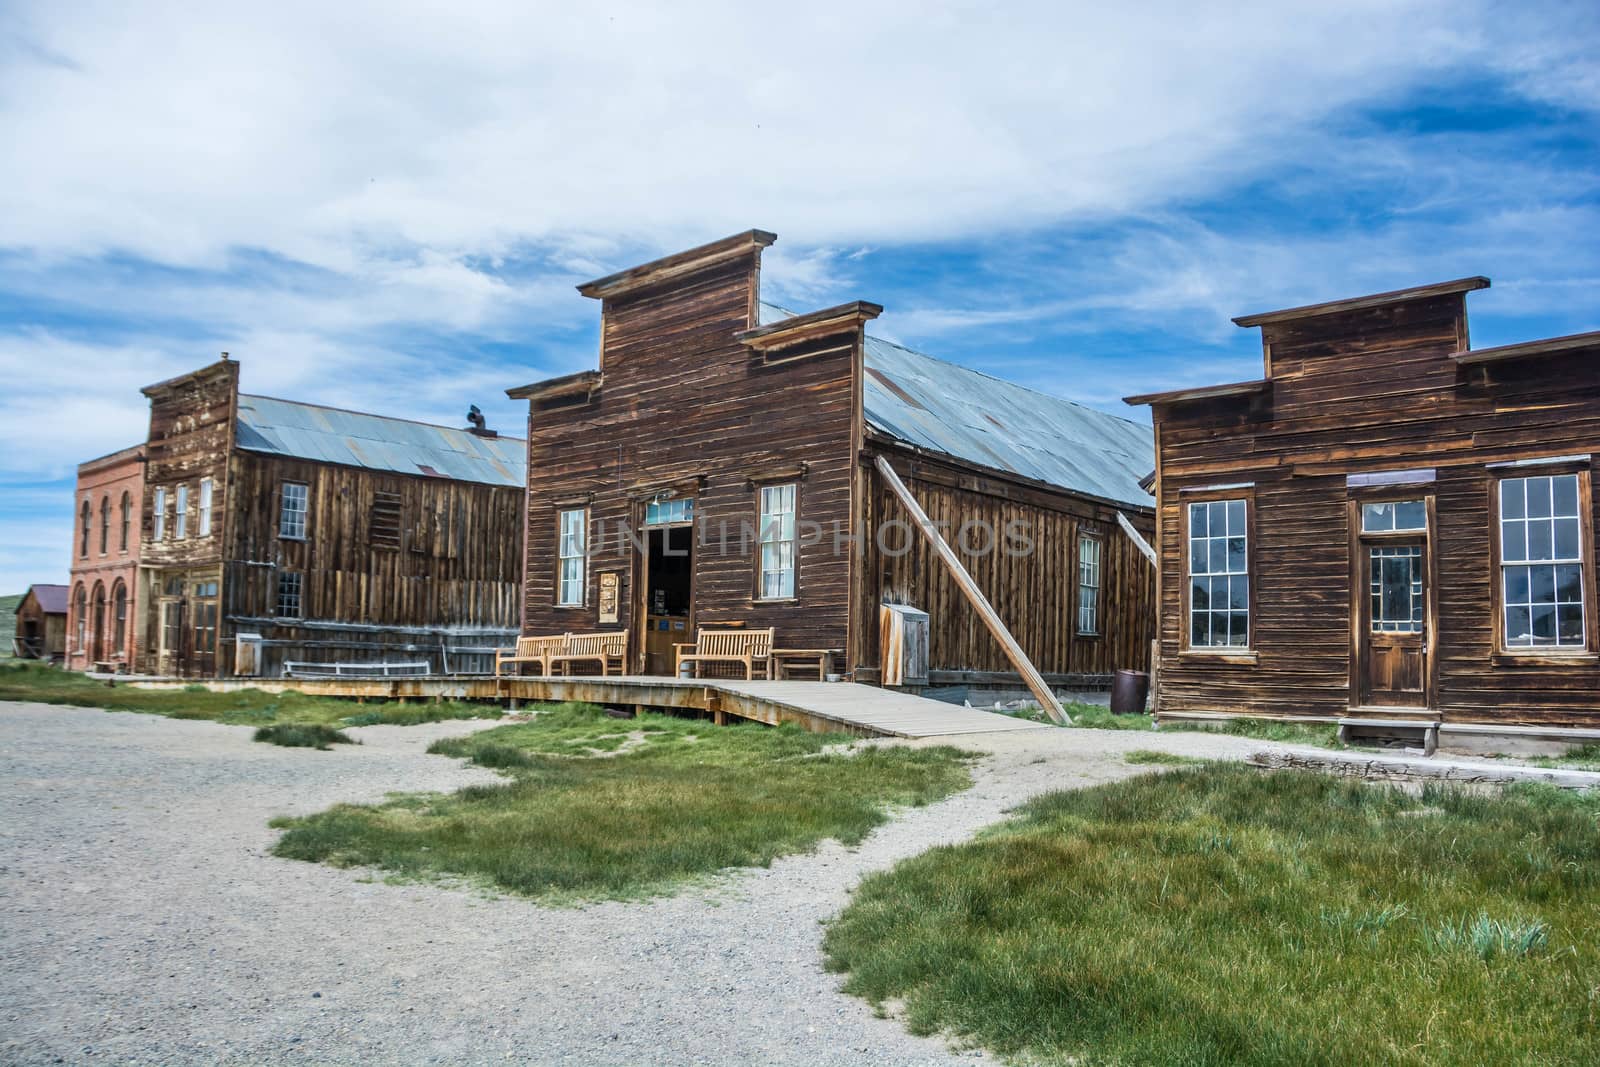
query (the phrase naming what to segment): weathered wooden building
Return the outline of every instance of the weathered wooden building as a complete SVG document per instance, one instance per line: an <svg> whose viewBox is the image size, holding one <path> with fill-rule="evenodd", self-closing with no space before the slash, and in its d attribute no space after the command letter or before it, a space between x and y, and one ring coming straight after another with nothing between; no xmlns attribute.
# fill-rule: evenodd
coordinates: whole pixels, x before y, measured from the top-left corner
<svg viewBox="0 0 1600 1067"><path fill-rule="evenodd" d="M32 585L15 608L16 624L11 652L19 658L41 660L60 663L64 660L67 643L68 596L69 586L50 584Z"/></svg>
<svg viewBox="0 0 1600 1067"><path fill-rule="evenodd" d="M1161 614L1159 712L1165 716L1198 713L1407 719L1460 725L1460 737L1493 730L1539 736L1539 727L1600 727L1600 605L1596 601L1594 458L1600 451L1600 332L1474 351L1468 344L1466 293L1488 286L1485 278L1469 279L1239 318L1238 325L1261 328L1266 372L1260 380L1128 398L1153 407L1157 443Z"/></svg>
<svg viewBox="0 0 1600 1067"><path fill-rule="evenodd" d="M1118 524L1118 511L1147 532L1153 528L1152 499L1138 484L1154 463L1149 430L1132 422L946 363L868 335L864 326L882 309L862 301L796 316L760 301L760 252L775 236L751 231L584 284L579 291L602 302L599 369L508 391L530 403L524 632L538 634L626 628L632 672L671 673L673 646L704 626L773 627L780 646L836 650L835 670L861 681L880 681L880 604L908 604L928 613L928 676L920 684L1015 683L1010 662L883 480L876 461L885 458L937 524L1034 664L1058 687L1100 684L1113 669L1146 666L1154 624L1152 568Z"/></svg>
<svg viewBox="0 0 1600 1067"><path fill-rule="evenodd" d="M334 664L419 664L432 674L491 671L493 650L515 637L520 589L524 442L479 428L462 430L240 393L238 363L225 359L201 370L144 389L151 406L142 524L140 665L148 673L194 676L277 675L293 662L306 674Z"/></svg>
<svg viewBox="0 0 1600 1067"><path fill-rule="evenodd" d="M144 474L144 450L141 444L78 465L75 522L71 573L66 666L75 670L131 671L137 659L138 569Z"/></svg>

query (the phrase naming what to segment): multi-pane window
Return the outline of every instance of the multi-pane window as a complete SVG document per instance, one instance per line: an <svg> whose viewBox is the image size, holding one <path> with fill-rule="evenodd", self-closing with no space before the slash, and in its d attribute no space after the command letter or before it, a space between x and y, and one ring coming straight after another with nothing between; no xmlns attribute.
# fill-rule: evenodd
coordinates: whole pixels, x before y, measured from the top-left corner
<svg viewBox="0 0 1600 1067"><path fill-rule="evenodd" d="M277 593L277 617L297 619L302 617L302 575L296 573L280 572L278 576Z"/></svg>
<svg viewBox="0 0 1600 1067"><path fill-rule="evenodd" d="M760 495L758 596L762 599L777 599L792 598L795 594L796 517L795 512L796 487L793 483L761 487Z"/></svg>
<svg viewBox="0 0 1600 1067"><path fill-rule="evenodd" d="M165 540L166 530L166 488L156 488L153 495L153 529L152 536L154 541L159 542Z"/></svg>
<svg viewBox="0 0 1600 1067"><path fill-rule="evenodd" d="M1578 474L1501 479L1500 484L1500 552L1503 605L1503 635L1506 648L1582 648L1586 646L1585 599Z"/></svg>
<svg viewBox="0 0 1600 1067"><path fill-rule="evenodd" d="M559 558L558 591L558 606L581 606L584 602L586 550L586 511L582 509L572 509L559 512L558 554Z"/></svg>
<svg viewBox="0 0 1600 1067"><path fill-rule="evenodd" d="M122 494L121 507L120 551L126 553L129 549L129 541L131 522L131 494L126 491Z"/></svg>
<svg viewBox="0 0 1600 1067"><path fill-rule="evenodd" d="M102 497L100 512L100 530L99 549L101 556L109 553L109 542L111 519L111 506L109 496Z"/></svg>
<svg viewBox="0 0 1600 1067"><path fill-rule="evenodd" d="M694 517L694 497L662 500L651 500L646 504L645 524L649 526L670 525L692 522Z"/></svg>
<svg viewBox="0 0 1600 1067"><path fill-rule="evenodd" d="M1368 533L1385 532L1425 531L1427 526L1425 502L1419 500L1363 504L1362 512L1362 531Z"/></svg>
<svg viewBox="0 0 1600 1067"><path fill-rule="evenodd" d="M1249 647L1249 565L1245 500L1222 500L1189 504L1188 525L1190 591L1189 616L1189 647Z"/></svg>
<svg viewBox="0 0 1600 1067"><path fill-rule="evenodd" d="M1077 627L1079 632L1085 634L1098 634L1098 604L1101 581L1101 543L1099 539L1087 536L1080 536L1078 544L1078 612Z"/></svg>
<svg viewBox="0 0 1600 1067"><path fill-rule="evenodd" d="M209 536L211 532L213 505L213 479L204 477L199 484L199 493L197 523L197 536L202 537Z"/></svg>
<svg viewBox="0 0 1600 1067"><path fill-rule="evenodd" d="M188 510L189 494L187 485L181 485L176 488L175 495L175 510L174 533L175 539L181 540L187 538L188 524Z"/></svg>
<svg viewBox="0 0 1600 1067"><path fill-rule="evenodd" d="M281 487L279 535L283 538L302 540L307 536L308 486L302 483L284 482Z"/></svg>
<svg viewBox="0 0 1600 1067"><path fill-rule="evenodd" d="M1424 621L1425 599L1423 584L1423 548L1419 545L1388 545L1370 547L1370 629L1374 632L1401 633L1422 633Z"/></svg>
<svg viewBox="0 0 1600 1067"><path fill-rule="evenodd" d="M91 506L89 500L84 500L80 510L80 522L81 526L80 541L80 556L87 557L89 553L91 522Z"/></svg>

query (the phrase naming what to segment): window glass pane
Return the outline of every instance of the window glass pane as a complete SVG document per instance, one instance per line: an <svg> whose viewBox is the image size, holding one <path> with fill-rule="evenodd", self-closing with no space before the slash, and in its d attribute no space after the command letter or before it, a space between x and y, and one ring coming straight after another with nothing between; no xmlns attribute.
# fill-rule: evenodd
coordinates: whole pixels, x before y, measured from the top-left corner
<svg viewBox="0 0 1600 1067"><path fill-rule="evenodd" d="M1197 611L1201 611L1209 608L1209 596L1210 582L1208 578L1201 577L1191 579L1191 609Z"/></svg>
<svg viewBox="0 0 1600 1067"><path fill-rule="evenodd" d="M1527 524L1519 519L1503 523L1502 557L1507 562L1523 562L1528 559L1527 542Z"/></svg>
<svg viewBox="0 0 1600 1067"><path fill-rule="evenodd" d="M1362 527L1365 532L1386 532L1394 529L1394 507L1386 502L1375 504L1364 504L1362 510Z"/></svg>
<svg viewBox="0 0 1600 1067"><path fill-rule="evenodd" d="M1580 523L1578 517L1557 519L1554 523L1554 558L1561 560L1580 560Z"/></svg>
<svg viewBox="0 0 1600 1067"><path fill-rule="evenodd" d="M1523 566L1505 567L1504 576L1504 599L1507 604L1525 604L1529 602L1530 581L1527 567Z"/></svg>
<svg viewBox="0 0 1600 1067"><path fill-rule="evenodd" d="M1191 504L1190 509L1190 538L1205 538L1208 534L1207 517L1208 513L1206 504Z"/></svg>
<svg viewBox="0 0 1600 1067"><path fill-rule="evenodd" d="M1227 547L1227 568L1230 573L1243 573L1247 568L1246 540L1242 535L1228 538Z"/></svg>
<svg viewBox="0 0 1600 1067"><path fill-rule="evenodd" d="M1231 536L1242 536L1246 533L1245 505L1242 500L1226 501L1227 528L1226 533Z"/></svg>
<svg viewBox="0 0 1600 1067"><path fill-rule="evenodd" d="M1553 522L1549 519L1530 519L1527 523L1527 551L1529 560L1548 560L1553 558Z"/></svg>
<svg viewBox="0 0 1600 1067"><path fill-rule="evenodd" d="M1570 474L1553 478L1553 513L1557 516L1569 516L1576 517L1578 513L1578 478L1576 474Z"/></svg>
<svg viewBox="0 0 1600 1067"><path fill-rule="evenodd" d="M1508 605L1506 609L1506 643L1508 647L1531 644L1531 632L1530 611L1529 607Z"/></svg>
<svg viewBox="0 0 1600 1067"><path fill-rule="evenodd" d="M1581 605L1564 605L1557 606L1557 639L1559 644L1581 645L1584 640L1584 624L1583 609Z"/></svg>
<svg viewBox="0 0 1600 1067"><path fill-rule="evenodd" d="M1426 528L1426 509L1423 501L1404 501L1395 505L1395 525L1397 530L1422 530Z"/></svg>
<svg viewBox="0 0 1600 1067"><path fill-rule="evenodd" d="M1226 573L1228 569L1228 553L1227 540L1223 538L1211 538L1209 542L1209 573Z"/></svg>
<svg viewBox="0 0 1600 1067"><path fill-rule="evenodd" d="M1554 572L1555 600L1561 603L1583 604L1582 585L1582 565L1564 565L1553 568Z"/></svg>
<svg viewBox="0 0 1600 1067"><path fill-rule="evenodd" d="M1211 645L1210 619L1212 615L1206 611L1194 611L1191 616L1191 646L1198 647L1205 647Z"/></svg>
<svg viewBox="0 0 1600 1067"><path fill-rule="evenodd" d="M1209 541L1203 537L1191 540L1190 551L1190 574L1202 574L1207 573L1209 566Z"/></svg>
<svg viewBox="0 0 1600 1067"><path fill-rule="evenodd" d="M1209 513L1208 518L1211 536L1218 536L1225 535L1227 531L1226 520L1226 502L1212 502L1208 504Z"/></svg>
<svg viewBox="0 0 1600 1067"><path fill-rule="evenodd" d="M1249 578L1244 575L1236 575L1227 579L1229 591L1228 607L1236 611L1246 611L1249 606Z"/></svg>
<svg viewBox="0 0 1600 1067"><path fill-rule="evenodd" d="M1528 518L1550 517L1551 513L1551 479L1547 477L1526 479Z"/></svg>
<svg viewBox="0 0 1600 1067"><path fill-rule="evenodd" d="M1229 645L1242 646L1248 645L1248 614L1240 612L1233 612L1230 617L1230 636Z"/></svg>
<svg viewBox="0 0 1600 1067"><path fill-rule="evenodd" d="M1525 504L1525 486L1523 480L1517 479L1508 479L1501 482L1502 517L1507 519L1524 517L1526 513Z"/></svg>
<svg viewBox="0 0 1600 1067"><path fill-rule="evenodd" d="M1553 605L1543 604L1536 604L1532 609L1532 621L1533 639L1535 645L1554 644L1556 639L1555 616L1555 609Z"/></svg>

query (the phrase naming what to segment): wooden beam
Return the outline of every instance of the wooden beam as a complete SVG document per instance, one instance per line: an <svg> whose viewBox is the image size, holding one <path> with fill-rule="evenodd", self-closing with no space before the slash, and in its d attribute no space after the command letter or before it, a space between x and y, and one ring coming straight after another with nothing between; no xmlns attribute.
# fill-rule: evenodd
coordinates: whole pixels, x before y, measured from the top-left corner
<svg viewBox="0 0 1600 1067"><path fill-rule="evenodd" d="M1069 725L1071 721L1052 691L1005 625L981 590L928 516L885 458L880 455L875 457L875 462L886 483L900 500L971 603L990 632L1001 645L1012 664L1022 676L1046 712L1058 725Z"/></svg>
<svg viewBox="0 0 1600 1067"><path fill-rule="evenodd" d="M1133 541L1136 546L1153 566L1157 566L1157 556L1155 551L1133 524L1122 512L1118 511L1116 515L1119 524L1123 530Z"/></svg>
<svg viewBox="0 0 1600 1067"><path fill-rule="evenodd" d="M1304 318L1366 309L1484 289L1490 287L1490 279L1481 275L1456 280L1303 306L1237 317L1232 320L1239 327L1252 327L1296 320Z"/></svg>

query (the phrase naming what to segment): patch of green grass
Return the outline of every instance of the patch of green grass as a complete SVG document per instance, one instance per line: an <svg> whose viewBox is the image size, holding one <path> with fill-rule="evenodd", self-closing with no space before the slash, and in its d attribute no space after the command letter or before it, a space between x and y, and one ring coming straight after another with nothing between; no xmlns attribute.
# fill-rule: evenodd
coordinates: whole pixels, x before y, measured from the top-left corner
<svg viewBox="0 0 1600 1067"><path fill-rule="evenodd" d="M878 1005L903 1003L905 1023L917 1033L948 1032L1007 1056L1044 1064L1593 1064L1600 1059L1600 797L1522 785L1491 796L1428 787L1418 799L1398 790L1329 777L1210 764L1037 799L1012 821L969 844L932 850L864 881L846 912L827 930L825 949L831 968L848 973L845 989Z"/></svg>
<svg viewBox="0 0 1600 1067"><path fill-rule="evenodd" d="M334 743L351 744L355 743L351 737L342 731L323 724L313 723L282 723L260 727L253 734L253 741L269 743L285 747L307 747L327 751Z"/></svg>
<svg viewBox="0 0 1600 1067"><path fill-rule="evenodd" d="M407 704L391 703L360 705L348 699L311 696L292 690L280 693L249 689L214 692L201 685L187 685L180 689L147 689L121 683L112 686L79 674L27 661L0 662L0 701L27 701L153 714L181 719L215 721L235 725L263 725L275 723L317 723L341 727L379 724L408 725L452 719L497 718L503 714L498 705L457 702Z"/></svg>
<svg viewBox="0 0 1600 1067"><path fill-rule="evenodd" d="M504 783L467 788L455 794L397 797L377 805L341 805L310 817L275 820L286 831L273 850L282 857L376 867L410 878L453 876L501 890L555 901L602 898L623 899L660 893L725 868L769 865L778 856L808 851L827 838L853 845L886 820L892 805L925 805L971 784L965 764L972 756L955 749L851 746L847 736L810 734L793 727L725 726L653 715L630 721L613 720L591 706L567 705L544 710L530 721L436 742L429 751L468 759L506 774Z"/></svg>
<svg viewBox="0 0 1600 1067"><path fill-rule="evenodd" d="M1551 757L1538 757L1527 761L1533 765L1550 768L1600 772L1600 744L1591 743L1571 749L1559 756Z"/></svg>
<svg viewBox="0 0 1600 1067"><path fill-rule="evenodd" d="M1258 739L1333 748L1343 748L1336 740L1337 727L1330 724L1292 722L1245 718L1212 721L1172 720L1162 723L1161 731L1213 732ZM1106 705L1072 703L1062 705L1072 720L1070 726L1074 728L1124 730L1150 730L1154 728L1154 718L1148 714L1113 714ZM1035 705L1001 713L1040 722L1052 722L1044 711Z"/></svg>
<svg viewBox="0 0 1600 1067"><path fill-rule="evenodd" d="M1164 765L1179 766L1204 764L1206 760L1191 756L1146 749L1136 749L1124 753L1124 762L1136 765Z"/></svg>

